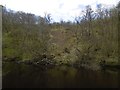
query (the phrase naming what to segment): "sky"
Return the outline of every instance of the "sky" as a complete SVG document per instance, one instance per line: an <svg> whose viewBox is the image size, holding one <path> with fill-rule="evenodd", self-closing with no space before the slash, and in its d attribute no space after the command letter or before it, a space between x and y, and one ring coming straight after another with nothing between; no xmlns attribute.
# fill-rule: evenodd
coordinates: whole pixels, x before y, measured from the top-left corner
<svg viewBox="0 0 120 90"><path fill-rule="evenodd" d="M96 7L96 5L101 3L102 4L106 7L116 6L115 5L120 1L118 0L0 0L0 4L1 4L12 10L19 11L23 11L27 13L32 13L36 15L44 16L46 12L47 13L52 15L50 16L54 19L52 20L57 22L63 19L66 21L71 20L72 20L77 16L81 15L82 12L80 11L84 10L86 5L91 5L91 6L93 9L93 11Z"/></svg>

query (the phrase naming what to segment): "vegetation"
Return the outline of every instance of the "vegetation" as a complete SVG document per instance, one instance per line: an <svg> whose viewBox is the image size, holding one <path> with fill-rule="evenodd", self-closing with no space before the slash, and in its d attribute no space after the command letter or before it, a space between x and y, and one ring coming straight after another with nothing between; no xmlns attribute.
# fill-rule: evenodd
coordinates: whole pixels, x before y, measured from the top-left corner
<svg viewBox="0 0 120 90"><path fill-rule="evenodd" d="M2 39L3 48L2 46L3 52L3 62L6 61L11 61L24 62L38 64L45 64L43 65L49 64L58 65L62 64L71 65L82 66L90 68L95 69L99 68L99 65L104 63L111 64L118 64L118 29L119 23L118 18L118 8L120 7L114 7L110 9L104 8L103 9L101 4L100 4L96 6L98 7L97 8L94 12L89 4L84 11L84 15L75 18L74 22L68 22L62 21L59 23L55 22L51 22L52 18L50 14L45 14L45 16L44 17L33 15L35 14L21 12L21 11L16 12L11 10L7 10L4 6L3 9L3 41Z"/></svg>

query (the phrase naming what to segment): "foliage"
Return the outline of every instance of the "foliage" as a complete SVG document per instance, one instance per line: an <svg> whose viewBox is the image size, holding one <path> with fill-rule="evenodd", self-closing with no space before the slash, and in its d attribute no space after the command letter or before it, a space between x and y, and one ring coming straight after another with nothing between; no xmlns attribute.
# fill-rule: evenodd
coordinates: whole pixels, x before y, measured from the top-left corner
<svg viewBox="0 0 120 90"><path fill-rule="evenodd" d="M54 55L56 60L58 63L61 61L64 63L75 63L93 65L93 63L95 63L99 64L100 61L104 59L104 60L114 62L116 63L116 61L118 53L118 27L117 29L118 21L118 15L117 8L105 9L107 8L102 8L101 4L97 6L97 10L93 11L90 5L86 6L86 10L84 11L84 15L80 17L76 17L74 23L70 22L66 22L62 20L60 23L55 23L57 22L51 23L52 18L50 14L45 14L45 16L43 17L28 13L20 12L15 12L11 10L8 11L4 6L3 9L3 60L5 56L6 58L20 57L22 61L23 60L31 60L35 58L37 58L41 59L41 55L45 54L46 55Z"/></svg>

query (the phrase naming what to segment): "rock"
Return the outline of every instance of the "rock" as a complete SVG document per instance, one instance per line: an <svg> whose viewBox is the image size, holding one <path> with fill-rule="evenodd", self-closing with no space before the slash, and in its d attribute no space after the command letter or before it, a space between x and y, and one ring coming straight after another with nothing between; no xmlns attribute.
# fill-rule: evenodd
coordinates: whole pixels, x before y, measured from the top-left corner
<svg viewBox="0 0 120 90"><path fill-rule="evenodd" d="M43 54L42 57L42 59L47 57L46 54Z"/></svg>
<svg viewBox="0 0 120 90"><path fill-rule="evenodd" d="M15 63L19 64L23 62L22 61L18 61Z"/></svg>
<svg viewBox="0 0 120 90"><path fill-rule="evenodd" d="M32 64L38 65L41 63L39 62L35 62Z"/></svg>
<svg viewBox="0 0 120 90"><path fill-rule="evenodd" d="M29 60L28 60L23 63L28 64L30 65L33 64L33 61Z"/></svg>

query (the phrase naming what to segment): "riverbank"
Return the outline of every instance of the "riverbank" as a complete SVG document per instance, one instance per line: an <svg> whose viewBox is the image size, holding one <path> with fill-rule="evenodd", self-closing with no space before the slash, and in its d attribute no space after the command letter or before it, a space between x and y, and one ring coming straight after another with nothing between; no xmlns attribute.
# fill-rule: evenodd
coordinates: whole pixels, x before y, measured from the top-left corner
<svg viewBox="0 0 120 90"><path fill-rule="evenodd" d="M99 63L86 64L72 63L74 64L68 63L64 63L60 62L60 63L54 61L56 60L49 60L48 58L44 58L41 60L24 60L24 61L17 59L9 59L3 60L2 64L3 62L3 64L10 63L20 64L18 65L22 64L29 65L40 68L43 67L43 69L46 68L51 68L57 66L66 65L64 66L74 67L79 69L80 68L89 69L94 71L108 69L112 69L112 70L116 69L120 70L120 65L118 64L97 64Z"/></svg>

